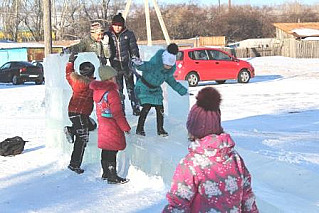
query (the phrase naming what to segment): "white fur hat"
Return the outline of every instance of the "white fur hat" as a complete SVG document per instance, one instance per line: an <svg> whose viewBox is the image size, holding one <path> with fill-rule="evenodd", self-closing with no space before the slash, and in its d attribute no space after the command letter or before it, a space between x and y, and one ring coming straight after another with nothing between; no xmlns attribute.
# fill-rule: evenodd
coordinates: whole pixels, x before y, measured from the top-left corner
<svg viewBox="0 0 319 213"><path fill-rule="evenodd" d="M163 64L171 66L175 65L176 61L176 55L170 53L166 50L165 50L162 55Z"/></svg>

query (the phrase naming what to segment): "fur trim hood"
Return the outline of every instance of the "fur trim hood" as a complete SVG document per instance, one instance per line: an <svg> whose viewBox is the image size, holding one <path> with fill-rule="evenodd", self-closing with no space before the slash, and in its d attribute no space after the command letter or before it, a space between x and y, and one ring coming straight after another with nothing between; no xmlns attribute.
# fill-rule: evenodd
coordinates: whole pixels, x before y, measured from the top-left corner
<svg viewBox="0 0 319 213"><path fill-rule="evenodd" d="M74 81L78 81L82 82L86 84L88 84L93 80L95 79L93 78L87 77L79 74L75 72L72 72L70 75L71 80Z"/></svg>

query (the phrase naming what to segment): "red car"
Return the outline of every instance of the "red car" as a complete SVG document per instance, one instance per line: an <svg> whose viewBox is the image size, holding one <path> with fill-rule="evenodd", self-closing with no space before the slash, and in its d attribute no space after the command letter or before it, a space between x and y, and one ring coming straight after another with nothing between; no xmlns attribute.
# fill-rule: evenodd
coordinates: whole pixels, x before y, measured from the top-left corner
<svg viewBox="0 0 319 213"><path fill-rule="evenodd" d="M197 86L199 81L206 81L213 80L220 84L225 83L226 80L232 79L236 79L240 83L248 83L250 79L254 77L255 75L253 66L249 62L238 59L235 57L220 49L214 48L210 48L203 47L199 48L193 48L183 49L178 52L177 57L176 66L176 70L174 76L176 80L187 80L190 87Z"/></svg>

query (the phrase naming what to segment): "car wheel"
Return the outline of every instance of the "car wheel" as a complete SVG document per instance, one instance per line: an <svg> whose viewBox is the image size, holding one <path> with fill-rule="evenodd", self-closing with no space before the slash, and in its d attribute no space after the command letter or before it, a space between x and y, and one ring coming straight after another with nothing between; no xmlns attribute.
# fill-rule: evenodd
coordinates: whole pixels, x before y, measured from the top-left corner
<svg viewBox="0 0 319 213"><path fill-rule="evenodd" d="M19 79L17 75L14 75L12 79L12 83L15 85L18 85L20 83Z"/></svg>
<svg viewBox="0 0 319 213"><path fill-rule="evenodd" d="M227 81L225 80L216 80L216 83L221 84L225 83Z"/></svg>
<svg viewBox="0 0 319 213"><path fill-rule="evenodd" d="M250 79L250 74L247 69L244 69L240 71L238 75L238 82L241 83L248 83Z"/></svg>
<svg viewBox="0 0 319 213"><path fill-rule="evenodd" d="M36 80L35 83L36 85L40 85L43 84L43 80Z"/></svg>
<svg viewBox="0 0 319 213"><path fill-rule="evenodd" d="M186 76L186 80L187 80L190 87L194 87L198 85L199 79L199 77L197 73L195 72L191 72Z"/></svg>

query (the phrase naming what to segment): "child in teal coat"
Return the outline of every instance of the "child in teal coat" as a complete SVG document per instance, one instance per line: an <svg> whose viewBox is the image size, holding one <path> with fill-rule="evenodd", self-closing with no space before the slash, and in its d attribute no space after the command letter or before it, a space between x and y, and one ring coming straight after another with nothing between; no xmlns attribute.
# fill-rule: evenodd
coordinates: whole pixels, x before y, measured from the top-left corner
<svg viewBox="0 0 319 213"><path fill-rule="evenodd" d="M138 125L136 130L136 134L140 135L145 136L144 125L147 115L151 108L151 107L155 107L156 111L157 121L157 134L163 136L168 136L168 133L163 129L164 119L163 92L161 86L164 82L169 84L173 89L181 95L187 94L187 89L183 85L176 81L173 75L176 69L176 55L178 52L178 47L174 42L165 49L158 50L156 54L147 62L142 62L138 60L133 60L134 65L138 70L142 71L142 75L137 82L135 86L135 93L140 102L141 106L143 107L140 115L138 121Z"/></svg>

